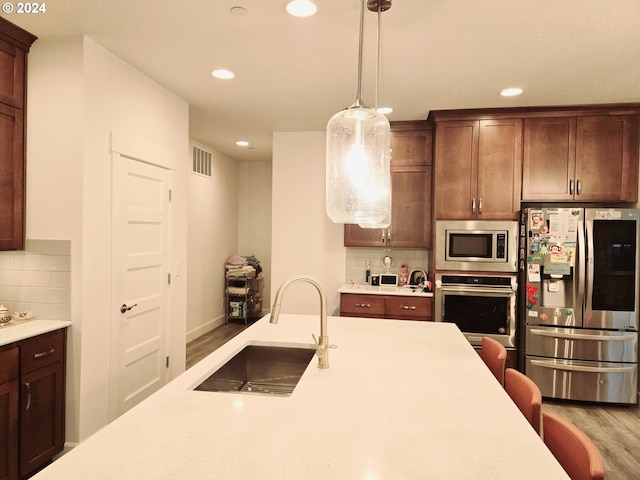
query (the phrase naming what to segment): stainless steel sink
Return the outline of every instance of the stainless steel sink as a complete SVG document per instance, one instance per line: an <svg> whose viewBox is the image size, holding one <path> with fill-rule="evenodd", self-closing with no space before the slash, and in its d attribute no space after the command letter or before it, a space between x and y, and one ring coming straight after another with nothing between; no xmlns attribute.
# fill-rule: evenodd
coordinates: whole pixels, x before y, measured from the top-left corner
<svg viewBox="0 0 640 480"><path fill-rule="evenodd" d="M238 392L265 395L290 396L315 353L315 349L289 346L276 346L248 345L239 352L198 386L194 390L218 392Z"/></svg>

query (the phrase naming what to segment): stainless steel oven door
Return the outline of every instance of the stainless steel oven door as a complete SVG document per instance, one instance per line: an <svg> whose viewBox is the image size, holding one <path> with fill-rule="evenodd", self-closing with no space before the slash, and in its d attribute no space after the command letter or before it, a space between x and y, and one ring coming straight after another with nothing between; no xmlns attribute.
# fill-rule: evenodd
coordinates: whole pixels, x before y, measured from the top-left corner
<svg viewBox="0 0 640 480"><path fill-rule="evenodd" d="M510 288L498 288L478 286L441 285L435 289L434 299L435 303L435 320L455 323L473 346L480 346L482 337L487 336L495 339L508 348L515 348L516 318L516 292Z"/></svg>

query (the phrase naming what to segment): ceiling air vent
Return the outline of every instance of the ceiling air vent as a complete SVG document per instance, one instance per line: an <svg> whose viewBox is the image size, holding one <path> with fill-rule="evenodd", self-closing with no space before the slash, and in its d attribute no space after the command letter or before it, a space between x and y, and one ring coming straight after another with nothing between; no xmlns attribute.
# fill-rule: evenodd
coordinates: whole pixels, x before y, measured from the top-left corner
<svg viewBox="0 0 640 480"><path fill-rule="evenodd" d="M209 177L211 177L211 169L212 153L202 149L196 146L192 146L192 173L193 173Z"/></svg>

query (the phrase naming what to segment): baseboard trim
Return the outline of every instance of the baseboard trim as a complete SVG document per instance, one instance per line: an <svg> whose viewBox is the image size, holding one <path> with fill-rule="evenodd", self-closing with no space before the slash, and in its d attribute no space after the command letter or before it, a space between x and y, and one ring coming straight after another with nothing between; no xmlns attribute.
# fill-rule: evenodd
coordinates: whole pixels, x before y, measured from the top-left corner
<svg viewBox="0 0 640 480"><path fill-rule="evenodd" d="M217 327L222 325L225 323L226 319L224 315L222 315L199 326L187 332L186 341L188 343L209 332Z"/></svg>

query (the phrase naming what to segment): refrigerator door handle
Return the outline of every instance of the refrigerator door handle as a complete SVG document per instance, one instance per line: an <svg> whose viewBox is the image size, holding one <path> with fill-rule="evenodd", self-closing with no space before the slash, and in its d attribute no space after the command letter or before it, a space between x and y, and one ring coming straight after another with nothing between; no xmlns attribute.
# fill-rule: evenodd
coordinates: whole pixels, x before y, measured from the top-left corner
<svg viewBox="0 0 640 480"><path fill-rule="evenodd" d="M586 265L588 252L586 248L584 219L578 220L577 229L577 244L578 251L576 257L576 265L574 265L574 276L577 281L575 282L575 291L574 304L580 313L580 317L578 319L578 326L584 326L584 314L586 306L585 294L586 282ZM579 300L583 305L577 304Z"/></svg>
<svg viewBox="0 0 640 480"><path fill-rule="evenodd" d="M592 366L574 365L561 363L557 363L552 360L537 360L534 359L530 360L531 364L539 367L560 370L594 373L625 373L632 372L637 368L635 363L628 366L607 366L603 367L597 366Z"/></svg>
<svg viewBox="0 0 640 480"><path fill-rule="evenodd" d="M582 340L605 341L631 341L637 338L635 334L629 335L599 335L589 334L573 333L551 332L538 329L532 329L531 333L535 335L555 338L559 338L573 340Z"/></svg>
<svg viewBox="0 0 640 480"><path fill-rule="evenodd" d="M593 220L585 219L586 245L586 250L584 270L584 293L583 300L584 298L583 316L587 316L588 312L591 312L592 308L590 302L593 294L594 274L594 242L593 238L594 234Z"/></svg>

